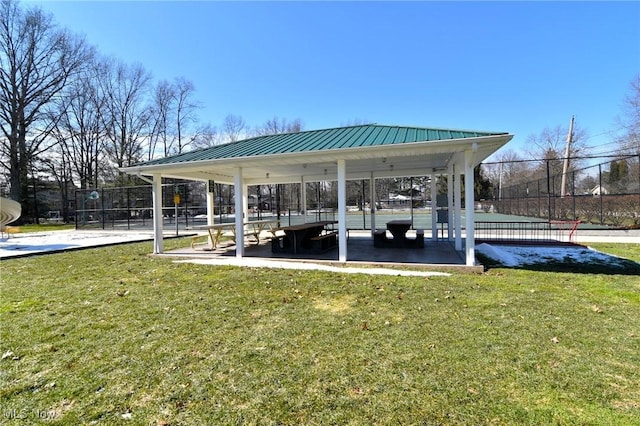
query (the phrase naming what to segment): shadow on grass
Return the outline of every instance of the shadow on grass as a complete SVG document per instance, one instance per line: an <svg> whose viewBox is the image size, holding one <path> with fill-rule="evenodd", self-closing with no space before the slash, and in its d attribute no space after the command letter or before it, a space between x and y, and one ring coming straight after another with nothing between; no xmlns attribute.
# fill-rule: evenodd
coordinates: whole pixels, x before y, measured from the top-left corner
<svg viewBox="0 0 640 426"><path fill-rule="evenodd" d="M598 261L580 262L573 259L569 259L562 261L557 259L525 264L514 267L510 266L506 266L500 262L481 254L477 254L478 260L484 265L486 270L497 268L504 268L546 272L577 273L592 274L615 275L623 275L640 276L640 263L625 259L613 256L609 256L607 261Z"/></svg>

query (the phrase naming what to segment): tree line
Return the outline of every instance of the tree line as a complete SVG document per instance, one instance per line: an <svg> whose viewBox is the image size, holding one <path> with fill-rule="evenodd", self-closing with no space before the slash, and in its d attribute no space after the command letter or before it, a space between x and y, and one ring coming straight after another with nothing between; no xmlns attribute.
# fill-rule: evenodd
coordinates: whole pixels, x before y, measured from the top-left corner
<svg viewBox="0 0 640 426"><path fill-rule="evenodd" d="M8 197L22 203L24 215L38 217L35 208L35 182L42 177L53 178L63 194L76 188L85 189L107 184L118 186L135 183L135 177L120 174L117 169L143 161L252 136L303 130L301 119L290 120L275 117L252 129L240 115L229 114L219 127L199 121L197 113L202 105L195 99L195 85L185 77L156 81L142 64L128 64L114 57L106 57L82 37L58 26L51 15L36 7L23 8L17 0L0 0L0 165L2 169L2 186L8 189Z"/></svg>

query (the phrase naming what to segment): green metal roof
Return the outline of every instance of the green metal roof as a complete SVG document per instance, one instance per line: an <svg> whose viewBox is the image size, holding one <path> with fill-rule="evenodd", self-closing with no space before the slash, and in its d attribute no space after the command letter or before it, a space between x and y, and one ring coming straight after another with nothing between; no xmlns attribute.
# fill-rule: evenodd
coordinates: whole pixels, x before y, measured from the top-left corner
<svg viewBox="0 0 640 426"><path fill-rule="evenodd" d="M369 124L318 130L313 130L291 133L261 136L193 151L137 164L141 166L175 164L206 160L242 158L291 153L308 153L362 147L386 146L421 142L432 142L491 136L507 135L507 132L485 132L414 127L394 126Z"/></svg>

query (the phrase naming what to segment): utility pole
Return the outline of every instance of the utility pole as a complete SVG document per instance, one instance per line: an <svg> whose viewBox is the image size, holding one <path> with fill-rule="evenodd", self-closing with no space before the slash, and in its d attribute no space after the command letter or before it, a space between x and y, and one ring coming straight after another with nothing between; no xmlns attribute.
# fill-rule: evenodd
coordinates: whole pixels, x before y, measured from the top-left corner
<svg viewBox="0 0 640 426"><path fill-rule="evenodd" d="M561 186L561 197L564 198L566 194L566 177L568 172L569 164L570 146L572 142L573 138L574 116L572 116L570 122L569 132L567 136L567 141L563 167Z"/></svg>

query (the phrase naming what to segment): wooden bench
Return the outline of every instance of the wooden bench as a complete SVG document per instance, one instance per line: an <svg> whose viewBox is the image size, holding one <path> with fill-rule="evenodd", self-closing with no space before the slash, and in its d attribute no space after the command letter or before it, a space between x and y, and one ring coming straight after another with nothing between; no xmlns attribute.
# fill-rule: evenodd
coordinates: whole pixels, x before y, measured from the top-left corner
<svg viewBox="0 0 640 426"><path fill-rule="evenodd" d="M273 232L274 236L271 239L272 252L275 253L286 252L290 252L291 248L291 241L286 235L282 234L277 234Z"/></svg>
<svg viewBox="0 0 640 426"><path fill-rule="evenodd" d="M271 239L272 238L279 238L285 235L285 234L283 229L279 227L275 227L268 230L272 235Z"/></svg>
<svg viewBox="0 0 640 426"><path fill-rule="evenodd" d="M424 248L424 229L416 229L416 247L420 248Z"/></svg>
<svg viewBox="0 0 640 426"><path fill-rule="evenodd" d="M195 235L191 237L191 248L194 249L195 249L196 244L198 244L198 240L204 238L205 238L205 241L199 244L208 244L208 240L209 236L208 234L203 234L201 235Z"/></svg>
<svg viewBox="0 0 640 426"><path fill-rule="evenodd" d="M312 243L313 251L318 252L325 252L336 247L337 245L337 239L338 231L329 231L331 232L324 233L318 236L311 238Z"/></svg>
<svg viewBox="0 0 640 426"><path fill-rule="evenodd" d="M374 247L378 248L387 247L412 248L424 248L424 229L416 229L416 238L407 238L403 239L400 243L395 242L393 238L387 238L387 231L384 229L376 229L373 234L374 242Z"/></svg>
<svg viewBox="0 0 640 426"><path fill-rule="evenodd" d="M7 234L7 238L9 238L12 234L16 234L21 232L21 228L18 226L10 226L6 225L1 227L0 226L0 230L2 234Z"/></svg>
<svg viewBox="0 0 640 426"><path fill-rule="evenodd" d="M386 230L384 229L376 229L374 232L374 247L384 247L389 241L389 240L386 235Z"/></svg>

